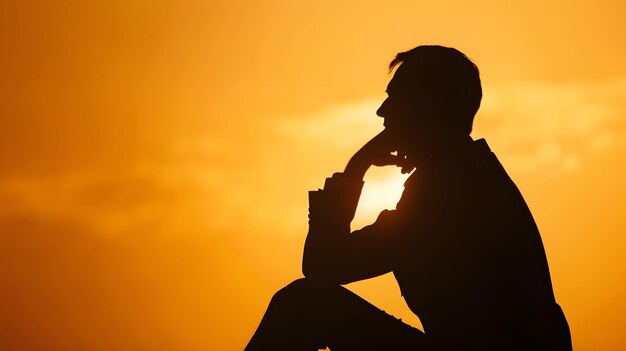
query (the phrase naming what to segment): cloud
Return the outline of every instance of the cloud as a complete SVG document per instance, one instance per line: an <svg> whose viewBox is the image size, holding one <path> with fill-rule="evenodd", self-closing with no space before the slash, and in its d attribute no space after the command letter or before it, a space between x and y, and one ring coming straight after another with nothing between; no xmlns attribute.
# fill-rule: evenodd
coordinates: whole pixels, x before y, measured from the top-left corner
<svg viewBox="0 0 626 351"><path fill-rule="evenodd" d="M382 129L383 119L376 116L375 112L383 99L364 99L357 101L336 105L303 116L293 117L284 117L275 128L279 135L294 143L316 143L317 146L330 148L343 147L355 148L354 141L361 139L365 142Z"/></svg>
<svg viewBox="0 0 626 351"><path fill-rule="evenodd" d="M620 139L626 132L626 127L621 118L626 112L626 80L584 84L580 83L561 83L519 82L495 86L486 88L483 104L477 116L473 136L487 138L496 153L507 159L507 165L514 171L533 171L541 167L553 167L558 170L572 171L584 165L585 159L610 148L622 146Z"/></svg>
<svg viewBox="0 0 626 351"><path fill-rule="evenodd" d="M120 169L100 168L71 169L55 174L2 179L0 183L1 213L24 213L77 218L105 232L118 233L135 228L152 227L165 232L174 230L173 226L190 230L199 226L217 231L226 230L235 221L248 228L280 222L287 226L283 229L300 229L306 206L306 190L322 186L324 178L342 169L349 158L360 146L382 129L382 120L374 115L382 98L369 98L328 107L302 116L284 116L271 125L264 125L251 134L201 134L182 136L172 143L163 145L163 150L149 158L136 158L130 165ZM612 82L555 84L538 82L514 82L494 86L486 85L484 102L475 122L474 138L485 137L508 169L514 172L532 172L538 170L575 171L585 166L588 158L616 147L621 147L626 125L620 117L626 112L626 80ZM187 225L173 218L192 218Z"/></svg>
<svg viewBox="0 0 626 351"><path fill-rule="evenodd" d="M230 301L242 301L238 297L245 292L244 285L254 280L242 262L235 241L243 236L234 213L221 217L228 211L217 194L220 186L225 186L220 177L210 178L215 171L201 166L202 159L194 161L174 158L136 160L134 167L114 169L98 168L75 169L55 174L3 179L0 184L0 288L8 298L0 309L6 312L0 320L0 337L12 350L51 348L63 349L126 350L141 348L192 349L228 343L228 339L215 341L238 327L235 317L241 311ZM229 231L222 230L222 221L229 221ZM230 282L235 277L242 281Z"/></svg>
<svg viewBox="0 0 626 351"><path fill-rule="evenodd" d="M0 198L14 198L13 202L5 202L0 208L0 213L77 219L97 228L103 233L118 235L135 227L145 225L161 217L165 211L182 202L181 196L189 192L184 189L163 183L157 177L121 169L115 171L99 169L71 170L58 174L34 177L6 178L0 183Z"/></svg>
<svg viewBox="0 0 626 351"><path fill-rule="evenodd" d="M621 117L626 115L626 79L606 82L570 83L526 82L522 81L490 85L486 83L482 105L476 118L473 134L474 138L485 137L496 153L506 159L506 164L514 171L534 171L541 167L550 167L562 171L572 171L584 166L585 159L610 148L621 146L621 141L626 134L626 124ZM382 129L382 120L376 117L375 112L382 99L372 98L343 104L321 110L315 113L295 118L285 117L275 130L293 145L300 145L310 150L314 150L324 158L334 158L340 155L346 160L359 146Z"/></svg>

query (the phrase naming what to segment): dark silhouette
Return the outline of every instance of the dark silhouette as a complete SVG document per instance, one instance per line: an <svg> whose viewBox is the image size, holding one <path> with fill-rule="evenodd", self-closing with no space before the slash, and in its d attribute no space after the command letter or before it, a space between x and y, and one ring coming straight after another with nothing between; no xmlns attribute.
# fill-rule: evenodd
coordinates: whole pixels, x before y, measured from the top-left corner
<svg viewBox="0 0 626 351"><path fill-rule="evenodd" d="M572 350L571 337L566 319L553 294L547 261L538 229L522 196L484 139L474 141L470 136L473 118L479 107L482 95L478 68L462 53L455 49L438 46L420 46L407 52L399 53L390 65L390 71L399 66L387 89L388 96L376 113L384 119L385 129L365 145L351 158L344 172L327 179L323 190L309 192L309 230L304 250L303 271L305 278L295 281L276 293L246 350L315 350L326 347L339 350ZM396 209L383 211L372 225L350 233L350 224L357 206L366 171L371 166L397 165L406 173L416 169L406 182L404 191ZM340 285L376 276L393 271L409 308L422 320L424 333L385 313Z"/></svg>

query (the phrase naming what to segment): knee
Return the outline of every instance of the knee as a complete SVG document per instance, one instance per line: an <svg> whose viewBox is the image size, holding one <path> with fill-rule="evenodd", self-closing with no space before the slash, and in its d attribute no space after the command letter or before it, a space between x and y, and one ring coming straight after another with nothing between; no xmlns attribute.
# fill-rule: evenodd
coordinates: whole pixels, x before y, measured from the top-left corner
<svg viewBox="0 0 626 351"><path fill-rule="evenodd" d="M341 287L337 286L334 286L307 278L302 278L294 281L284 287L274 294L272 301L273 304L288 305L298 305L303 303L310 304L318 300L332 291Z"/></svg>
<svg viewBox="0 0 626 351"><path fill-rule="evenodd" d="M300 299L310 294L313 289L312 284L309 279L302 278L294 281L290 283L275 293L272 299L272 302L282 302L286 300L291 300Z"/></svg>

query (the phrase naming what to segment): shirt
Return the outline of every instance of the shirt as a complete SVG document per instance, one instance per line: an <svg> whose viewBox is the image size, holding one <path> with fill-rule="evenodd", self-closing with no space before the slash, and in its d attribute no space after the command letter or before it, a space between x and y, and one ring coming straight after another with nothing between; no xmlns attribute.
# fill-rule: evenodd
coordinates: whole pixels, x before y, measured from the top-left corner
<svg viewBox="0 0 626 351"><path fill-rule="evenodd" d="M444 345L485 345L486 339L494 349L514 342L521 347L541 347L558 344L560 349L568 349L569 331L564 315L554 298L546 256L537 226L521 194L485 141L481 138L464 149L442 154L413 173L406 182L403 194L395 209L383 211L372 225L350 232L350 222L354 216L363 182L338 173L327 179L323 190L309 192L309 232L306 240L303 267L304 276L339 284L343 284L393 272L409 308L421 319L426 335ZM524 335L524 344L518 341L520 335Z"/></svg>

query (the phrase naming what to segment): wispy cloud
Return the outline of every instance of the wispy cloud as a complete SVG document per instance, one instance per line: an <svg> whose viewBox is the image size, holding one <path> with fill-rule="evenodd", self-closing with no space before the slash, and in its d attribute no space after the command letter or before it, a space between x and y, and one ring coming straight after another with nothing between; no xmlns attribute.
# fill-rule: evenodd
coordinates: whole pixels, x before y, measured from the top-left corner
<svg viewBox="0 0 626 351"><path fill-rule="evenodd" d="M341 170L352 153L372 136L382 129L382 120L374 115L381 98L371 98L330 107L302 116L285 116L276 123L241 141L240 136L207 134L180 138L173 144L167 145L162 158L140 159L129 169L78 169L52 175L2 179L0 194L6 200L0 211L39 213L51 216L72 216L114 232L154 220L162 221L166 214L190 215L200 207L206 208L205 224L224 228L237 217L245 213L258 221L273 221L276 215L275 209L284 207L286 202L305 203L306 196L297 197L292 192L321 186L324 177ZM504 85L486 86L484 102L475 122L474 137L485 137L508 168L515 172L530 172L540 168L564 171L574 171L584 166L587 158L623 144L622 140L626 132L626 122L621 118L626 112L626 81L588 84L552 84L536 82L514 82ZM299 220L300 213L294 211L294 221ZM267 206L257 205L262 197Z"/></svg>
<svg viewBox="0 0 626 351"><path fill-rule="evenodd" d="M494 147L494 151L507 159L507 165L516 171L531 171L541 167L551 167L556 165L556 169L572 171L583 165L586 158L620 144L621 137L626 133L626 126L620 118L626 114L626 81L582 84L554 84L531 82L523 82L487 87L483 104L476 119L474 136L485 137Z"/></svg>
<svg viewBox="0 0 626 351"><path fill-rule="evenodd" d="M621 117L626 115L626 80L608 82L576 83L515 82L485 86L483 103L475 121L473 136L477 138L485 137L496 153L504 157L508 167L515 171L531 171L541 167L555 167L560 170L572 171L583 165L586 157L619 145L622 138L626 133L626 124ZM338 154L349 157L346 153L357 148L382 128L381 120L376 118L375 112L382 99L374 98L347 103L296 118L285 118L282 124L276 127L277 131L294 145L306 145L323 157L333 157Z"/></svg>

